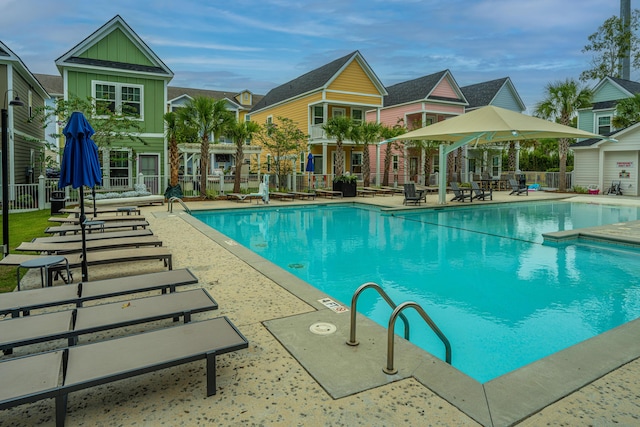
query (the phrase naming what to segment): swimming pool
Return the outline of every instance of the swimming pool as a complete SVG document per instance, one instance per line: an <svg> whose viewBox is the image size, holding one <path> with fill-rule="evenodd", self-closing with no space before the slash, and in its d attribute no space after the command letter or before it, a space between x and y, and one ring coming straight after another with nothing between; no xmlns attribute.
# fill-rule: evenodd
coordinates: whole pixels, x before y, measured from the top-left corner
<svg viewBox="0 0 640 427"><path fill-rule="evenodd" d="M636 318L640 316L640 280L636 277L638 252L631 249L593 245L542 246L542 233L639 219L640 213L636 207L618 207L561 202L542 202L436 210L418 210L390 215L370 207L338 206L317 206L209 212L194 212L195 217L347 305L355 289L364 282L373 281L382 285L396 303L412 300L422 305L451 342L453 351L452 365L482 383ZM443 346L412 312L408 311L412 326L411 341L444 360ZM373 293L365 293L359 303L358 310L386 327L391 309ZM399 321L398 332L403 332Z"/></svg>

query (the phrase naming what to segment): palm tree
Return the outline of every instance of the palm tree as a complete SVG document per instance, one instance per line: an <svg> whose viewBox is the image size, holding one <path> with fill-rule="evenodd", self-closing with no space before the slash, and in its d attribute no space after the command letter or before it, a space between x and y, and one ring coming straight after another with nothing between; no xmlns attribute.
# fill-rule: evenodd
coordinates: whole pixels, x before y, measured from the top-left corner
<svg viewBox="0 0 640 427"><path fill-rule="evenodd" d="M516 169L516 142L514 141L510 141L508 147L508 170L511 171L515 171Z"/></svg>
<svg viewBox="0 0 640 427"><path fill-rule="evenodd" d="M196 131L201 142L200 159L200 195L206 198L206 192L207 176L209 169L209 138L212 133L214 136L214 141L218 139L225 127L233 117L230 112L226 109L226 101L222 100L217 100L207 97L200 96L189 100L178 112L180 118L186 125Z"/></svg>
<svg viewBox="0 0 640 427"><path fill-rule="evenodd" d="M567 79L564 81L558 81L554 83L549 83L545 88L545 99L536 105L534 114L539 117L546 119L552 119L559 123L567 126L571 126L573 117L577 114L578 109L590 106L591 102L592 92L586 88L581 88L580 84L573 79ZM559 191L566 191L566 166L570 140L567 138L559 138L558 143L559 165Z"/></svg>
<svg viewBox="0 0 640 427"><path fill-rule="evenodd" d="M367 188L370 184L370 158L369 145L379 140L381 132L382 125L374 122L362 122L352 130L351 138L354 142L363 144L363 162L362 166L363 184Z"/></svg>
<svg viewBox="0 0 640 427"><path fill-rule="evenodd" d="M179 172L179 160L178 145L179 121L176 112L168 112L163 116L165 124L165 134L169 144L170 181L169 186L172 188L178 186Z"/></svg>
<svg viewBox="0 0 640 427"><path fill-rule="evenodd" d="M330 118L324 126L323 124L323 129L326 133L327 137L336 139L336 156L335 175L337 177L343 175L344 171L343 169L344 163L343 141L350 136L353 126L353 122L349 117L343 116L338 116Z"/></svg>
<svg viewBox="0 0 640 427"><path fill-rule="evenodd" d="M235 161L236 166L235 169L234 188L233 193L240 193L241 175L241 168L244 155L243 150L246 140L250 139L254 134L260 130L260 125L251 121L239 121L234 118L232 122L225 131L225 133L234 143L236 148Z"/></svg>
<svg viewBox="0 0 640 427"><path fill-rule="evenodd" d="M389 186L389 177L392 158L393 149L400 145L394 141L388 141L386 144L384 166L384 170L382 184L384 186ZM397 124L392 127L387 125L384 125L381 127L380 136L384 140L388 140L392 138L400 135L406 132L406 128L402 125L403 121L399 120Z"/></svg>

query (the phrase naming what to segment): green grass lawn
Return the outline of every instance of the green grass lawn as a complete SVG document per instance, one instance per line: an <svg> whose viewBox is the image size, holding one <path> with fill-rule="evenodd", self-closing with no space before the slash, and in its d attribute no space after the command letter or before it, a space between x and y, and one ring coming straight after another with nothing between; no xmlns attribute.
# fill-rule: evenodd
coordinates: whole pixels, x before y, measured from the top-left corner
<svg viewBox="0 0 640 427"><path fill-rule="evenodd" d="M30 241L36 237L45 236L44 230L48 227L55 224L48 222L48 218L52 216L50 210L40 210L31 212L9 214L9 241L10 253L18 253L14 249L24 241ZM16 271L16 266L0 266L0 293L10 292L17 286Z"/></svg>

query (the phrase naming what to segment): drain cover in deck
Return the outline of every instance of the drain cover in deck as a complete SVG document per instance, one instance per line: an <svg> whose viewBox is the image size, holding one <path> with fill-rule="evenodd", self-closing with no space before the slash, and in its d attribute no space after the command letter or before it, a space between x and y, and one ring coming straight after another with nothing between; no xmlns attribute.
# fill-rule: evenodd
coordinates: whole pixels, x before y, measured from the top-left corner
<svg viewBox="0 0 640 427"><path fill-rule="evenodd" d="M311 325L309 329L313 333L319 335L329 335L334 333L337 329L335 325L329 323L323 322L319 322Z"/></svg>

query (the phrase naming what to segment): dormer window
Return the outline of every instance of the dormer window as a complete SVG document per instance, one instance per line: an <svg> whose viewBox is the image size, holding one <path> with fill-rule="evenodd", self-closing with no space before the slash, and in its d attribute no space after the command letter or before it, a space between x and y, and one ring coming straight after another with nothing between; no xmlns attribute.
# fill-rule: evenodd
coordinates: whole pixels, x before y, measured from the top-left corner
<svg viewBox="0 0 640 427"><path fill-rule="evenodd" d="M599 117L598 118L598 134L603 135L607 134L611 132L611 116L601 116Z"/></svg>

